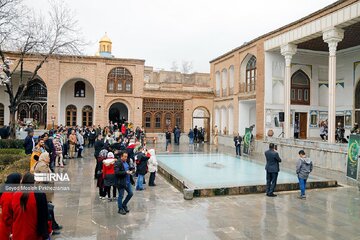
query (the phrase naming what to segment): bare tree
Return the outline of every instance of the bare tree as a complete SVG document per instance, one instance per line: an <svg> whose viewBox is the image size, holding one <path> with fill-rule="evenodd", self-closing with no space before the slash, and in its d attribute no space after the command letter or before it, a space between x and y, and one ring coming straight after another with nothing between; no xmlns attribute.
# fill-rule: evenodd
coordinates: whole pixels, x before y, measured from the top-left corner
<svg viewBox="0 0 360 240"><path fill-rule="evenodd" d="M7 31L1 32L0 56L2 63L2 82L6 88L5 92L9 95L10 125L10 137L14 139L16 134L15 129L16 120L15 116L24 94L27 89L27 83L33 80L48 58L55 54L67 54L76 55L81 53L81 48L85 44L78 35L77 22L74 18L72 13L61 1L57 2L50 2L51 7L47 16L45 16L29 11L25 18L18 15L23 7L21 0L0 0L5 5L0 5L0 15L2 18L3 6L9 14L14 14L8 19L0 20L6 27ZM34 56L38 61L30 76L25 75L24 62L30 56ZM16 61L12 63L7 56L9 51L15 51L17 55ZM18 81L18 86L16 90L16 86L15 81ZM11 11L7 7L12 7Z"/></svg>
<svg viewBox="0 0 360 240"><path fill-rule="evenodd" d="M182 61L182 73L188 74L192 71L193 67L193 65L191 61Z"/></svg>
<svg viewBox="0 0 360 240"><path fill-rule="evenodd" d="M176 61L173 61L172 64L171 69L174 73L175 72L178 70L178 65Z"/></svg>

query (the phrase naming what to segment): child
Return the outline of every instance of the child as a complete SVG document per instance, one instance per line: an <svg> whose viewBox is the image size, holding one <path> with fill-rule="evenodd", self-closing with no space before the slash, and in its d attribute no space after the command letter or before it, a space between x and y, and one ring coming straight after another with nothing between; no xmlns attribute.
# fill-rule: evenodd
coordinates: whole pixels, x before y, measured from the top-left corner
<svg viewBox="0 0 360 240"><path fill-rule="evenodd" d="M299 181L299 185L301 193L301 195L297 198L302 199L306 199L305 191L306 187L306 182L309 175L313 168L313 165L310 159L306 157L304 150L300 150L299 153L299 159L296 166L296 172L298 176Z"/></svg>

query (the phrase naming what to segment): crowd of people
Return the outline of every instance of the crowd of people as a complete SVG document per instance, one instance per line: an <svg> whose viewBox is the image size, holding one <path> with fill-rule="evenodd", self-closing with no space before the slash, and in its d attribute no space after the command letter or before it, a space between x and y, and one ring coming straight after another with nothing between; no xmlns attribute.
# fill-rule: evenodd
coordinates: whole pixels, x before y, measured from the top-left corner
<svg viewBox="0 0 360 240"><path fill-rule="evenodd" d="M155 181L158 163L154 149L147 149L145 138L145 134L143 128L136 128L135 132L123 130L120 134L115 134L117 131L110 128L106 134L98 134L94 146L95 150L94 155L96 162L94 177L97 181L97 186L99 190L99 198L102 200L113 201L117 200L119 214L125 215L129 212L128 203L133 195L133 185L136 191L142 191L146 189L145 186L146 183L145 176L149 172L148 186L152 187L156 186ZM124 200L125 191L128 193Z"/></svg>
<svg viewBox="0 0 360 240"><path fill-rule="evenodd" d="M40 136L34 136L32 125L26 126L27 135L24 141L25 152L29 157L29 172L23 175L16 173L9 174L4 184L25 184L38 185L43 184L54 185L54 182L39 182L35 181L37 173L54 173L56 168L63 168L68 163L66 159L83 158L83 148L94 148L96 163L95 174L100 199L112 201L117 199L118 205L118 213L124 215L130 211L127 205L133 195L132 186L136 184L135 189L139 191L145 190L145 176L149 173L148 186L156 186L155 179L158 165L154 149L146 149L145 131L143 127L137 127L134 131L132 124L125 123L120 125L110 122L109 126L103 128L99 126L83 127L69 127L60 125L56 128L44 133ZM5 191L0 196L0 239L48 239L52 235L60 234L62 227L56 222L55 217L53 199L54 191L39 192L40 191ZM128 194L123 201L125 190Z"/></svg>

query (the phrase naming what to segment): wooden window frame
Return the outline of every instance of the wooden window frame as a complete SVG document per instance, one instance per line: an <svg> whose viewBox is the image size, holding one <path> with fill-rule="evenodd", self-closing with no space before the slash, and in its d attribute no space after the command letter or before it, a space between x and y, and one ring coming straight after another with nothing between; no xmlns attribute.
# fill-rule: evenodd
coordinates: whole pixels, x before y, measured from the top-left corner
<svg viewBox="0 0 360 240"><path fill-rule="evenodd" d="M93 124L93 108L91 106L87 105L83 107L82 112L82 126L92 126ZM85 117L85 121L84 119Z"/></svg>
<svg viewBox="0 0 360 240"><path fill-rule="evenodd" d="M107 86L108 84L108 93L123 93L132 94L133 88L133 77L130 71L127 69L123 67L116 67L111 70L108 75ZM110 83L113 83L113 89L110 89ZM118 87L121 86L121 88Z"/></svg>
<svg viewBox="0 0 360 240"><path fill-rule="evenodd" d="M257 66L256 64L257 60L255 56L252 56L249 60L246 66L245 79L245 92L252 92L256 90L256 80L257 70Z"/></svg>
<svg viewBox="0 0 360 240"><path fill-rule="evenodd" d="M76 83L75 81L74 88L74 97L77 98L85 98L86 96L86 84L82 81L77 81ZM81 94L81 92L83 89L83 94Z"/></svg>
<svg viewBox="0 0 360 240"><path fill-rule="evenodd" d="M65 117L65 121L67 126L75 126L77 125L77 107L73 105L68 105L65 110L66 112ZM69 120L68 122L68 118L69 116ZM75 122L75 125L74 124Z"/></svg>
<svg viewBox="0 0 360 240"><path fill-rule="evenodd" d="M301 70L298 70L292 75L291 80L291 92L295 91L295 98L291 98L291 104L294 105L310 105L311 91L310 80L308 76ZM295 77L297 77L298 74L300 74L306 78L307 84L294 83ZM307 93L307 100L305 100L305 90Z"/></svg>

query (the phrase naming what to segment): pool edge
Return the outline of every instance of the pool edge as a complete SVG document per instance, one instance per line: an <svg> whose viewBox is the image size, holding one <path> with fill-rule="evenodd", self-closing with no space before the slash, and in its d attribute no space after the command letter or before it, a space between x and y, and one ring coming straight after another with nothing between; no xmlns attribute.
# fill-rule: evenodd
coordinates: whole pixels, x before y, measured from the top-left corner
<svg viewBox="0 0 360 240"><path fill-rule="evenodd" d="M257 185L241 186L218 188L205 188L197 189L190 186L186 185L186 183L177 177L173 174L167 171L159 165L158 168L158 172L169 182L176 188L180 191L184 193L184 189L191 189L195 190L194 191L193 197L205 197L220 196L237 195L248 194L265 193L266 185ZM330 188L339 186L336 180L319 180L317 181L308 182L306 187L309 189ZM276 192L284 191L288 191L299 190L299 183L282 183L276 185Z"/></svg>

